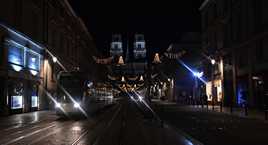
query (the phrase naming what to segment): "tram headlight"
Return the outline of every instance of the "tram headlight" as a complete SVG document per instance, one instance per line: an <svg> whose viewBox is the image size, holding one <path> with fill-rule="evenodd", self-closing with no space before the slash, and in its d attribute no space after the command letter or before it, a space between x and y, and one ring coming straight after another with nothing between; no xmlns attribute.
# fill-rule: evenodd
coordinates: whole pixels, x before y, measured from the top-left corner
<svg viewBox="0 0 268 145"><path fill-rule="evenodd" d="M61 103L56 102L58 103L55 104L56 108L60 108L61 107Z"/></svg>
<svg viewBox="0 0 268 145"><path fill-rule="evenodd" d="M79 108L80 107L80 103L74 103L74 108Z"/></svg>

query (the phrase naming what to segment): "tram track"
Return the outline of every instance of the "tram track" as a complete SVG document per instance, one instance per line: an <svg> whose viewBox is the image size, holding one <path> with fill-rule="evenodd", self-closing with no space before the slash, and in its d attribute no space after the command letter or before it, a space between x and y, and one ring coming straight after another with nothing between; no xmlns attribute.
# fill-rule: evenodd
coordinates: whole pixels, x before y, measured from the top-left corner
<svg viewBox="0 0 268 145"><path fill-rule="evenodd" d="M101 124L105 124L105 122L109 116L108 114L108 116L106 115L113 111L113 108L111 111L107 111L105 115L102 116L105 118L102 118L97 121L96 122L91 128L88 128L85 130L83 132L80 136L75 139L71 145L77 145L84 139L86 138L84 137L88 137L89 134L91 129L98 128L96 127L103 125ZM121 106L119 104L118 108L112 116L112 118L107 124L105 127L104 131L107 130L107 127L111 126L111 125L113 121L116 117L120 111L121 110ZM96 136L91 138L93 138L93 143L90 143L94 145L98 142L98 141L101 135ZM114 110L116 108L115 106Z"/></svg>
<svg viewBox="0 0 268 145"><path fill-rule="evenodd" d="M116 118L119 114L119 113L122 109L122 105L121 104L112 116L111 120L107 123L107 124L99 134L99 135L94 138L91 144L94 145L98 145L101 138L105 132L106 131L109 129Z"/></svg>

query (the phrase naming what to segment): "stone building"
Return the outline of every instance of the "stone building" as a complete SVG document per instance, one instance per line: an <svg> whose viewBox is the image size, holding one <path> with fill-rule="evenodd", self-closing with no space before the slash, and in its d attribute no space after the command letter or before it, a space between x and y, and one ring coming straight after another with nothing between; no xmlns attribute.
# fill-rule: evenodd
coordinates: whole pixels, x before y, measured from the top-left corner
<svg viewBox="0 0 268 145"><path fill-rule="evenodd" d="M216 63L212 65L207 62L207 69L210 70L211 76L211 84L212 88L210 91L213 96L217 96L222 99L223 103L226 105L231 105L242 106L247 104L251 107L262 108L267 104L268 78L267 74L268 66L267 60L268 56L268 37L267 33L268 23L268 12L267 8L268 4L267 0L205 0L203 4L201 5L200 10L202 14L202 29L203 33L202 37L203 41L203 49L210 59L215 59ZM222 90L221 94L216 93L220 90Z"/></svg>
<svg viewBox="0 0 268 145"><path fill-rule="evenodd" d="M92 56L96 54L96 50L91 36L82 20L75 14L67 0L8 0L0 2L0 58L0 76L1 80L0 87L0 110L1 114L19 113L33 111L43 109L47 109L54 105L45 92L53 95L56 88L56 77L59 72L65 70L69 71L74 70L89 71L94 64ZM90 75L93 75L93 71Z"/></svg>

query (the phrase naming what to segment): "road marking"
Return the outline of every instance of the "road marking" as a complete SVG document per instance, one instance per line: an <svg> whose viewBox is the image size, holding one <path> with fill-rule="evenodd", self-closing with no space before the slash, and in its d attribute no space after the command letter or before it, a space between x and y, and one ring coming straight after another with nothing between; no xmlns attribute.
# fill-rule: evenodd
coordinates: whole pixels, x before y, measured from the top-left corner
<svg viewBox="0 0 268 145"><path fill-rule="evenodd" d="M62 129L66 127L64 126L60 126L62 127L56 128L56 130L47 134L46 135L39 138L35 140L32 140L34 141L30 143L27 145L32 145L37 143L42 140L45 139L50 136L57 133L58 132ZM65 125L68 125L73 123L71 122L67 122L69 123Z"/></svg>
<svg viewBox="0 0 268 145"><path fill-rule="evenodd" d="M119 113L122 107L121 104L120 106L116 112L114 114L112 118L107 125L104 130L107 130L111 125L114 120ZM94 141L93 145L97 145L101 136L97 136L99 137L96 137L95 141Z"/></svg>
<svg viewBox="0 0 268 145"><path fill-rule="evenodd" d="M26 126L24 127L28 127L29 126L29 128L26 128L22 130L18 130L9 134L8 135L8 136L17 135L22 133L26 130L28 130L28 131L39 127L43 127L41 125L37 125L30 127L30 125ZM47 124L43 124L44 126L49 125L55 124L55 121L52 122Z"/></svg>
<svg viewBox="0 0 268 145"><path fill-rule="evenodd" d="M71 145L76 145L80 142L83 137L89 133L89 130L95 127L95 125L99 124L98 120L97 122L96 122L88 129L81 134ZM101 118L100 120L102 120ZM120 110L120 109L119 108L119 110Z"/></svg>
<svg viewBox="0 0 268 145"><path fill-rule="evenodd" d="M21 128L19 127L24 127L26 125L20 124L18 125L9 127L5 129L4 130L4 131L8 131L14 129Z"/></svg>
<svg viewBox="0 0 268 145"><path fill-rule="evenodd" d="M42 129L37 130L31 133L18 137L2 145L7 145L12 144L21 140L29 137L36 134L46 130L50 128L57 126L55 124L50 126L49 126Z"/></svg>
<svg viewBox="0 0 268 145"><path fill-rule="evenodd" d="M77 145L86 134L88 134L89 131L87 130L83 132L79 137L80 138L78 138L70 145Z"/></svg>

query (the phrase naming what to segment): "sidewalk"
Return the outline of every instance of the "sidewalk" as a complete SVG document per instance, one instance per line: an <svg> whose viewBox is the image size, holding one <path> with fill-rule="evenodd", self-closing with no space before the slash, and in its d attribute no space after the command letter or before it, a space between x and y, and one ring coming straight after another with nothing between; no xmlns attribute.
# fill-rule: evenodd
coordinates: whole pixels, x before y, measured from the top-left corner
<svg viewBox="0 0 268 145"><path fill-rule="evenodd" d="M245 114L245 109L243 108L234 107L231 114L230 107L223 107L221 112L220 106L214 106L214 110L212 105L210 105L209 104L208 109L206 105L203 105L203 109L201 105L178 105L179 106L177 107L182 107L186 109L191 109L195 111L206 111L222 113L231 115L238 116L242 118L246 118L255 119L261 120L268 121L268 120L265 120L265 112L263 111L258 110L254 109L248 109L248 115ZM153 100L153 102L164 105L177 105L175 102L161 101L157 100Z"/></svg>
<svg viewBox="0 0 268 145"><path fill-rule="evenodd" d="M222 107L222 112L221 111L220 106L214 106L214 110L212 105L210 105L209 104L208 109L206 105L203 106L203 109L201 105L198 106L190 105L187 107L194 108L199 108L201 110L205 110L212 111L216 112L223 113L231 115L240 116L238 117L247 118L254 119L265 120L265 112L263 111L258 110L254 109L248 109L247 112L248 112L246 116L245 109L246 108L242 108L234 107L232 110L232 114L231 112L231 108L229 107Z"/></svg>

